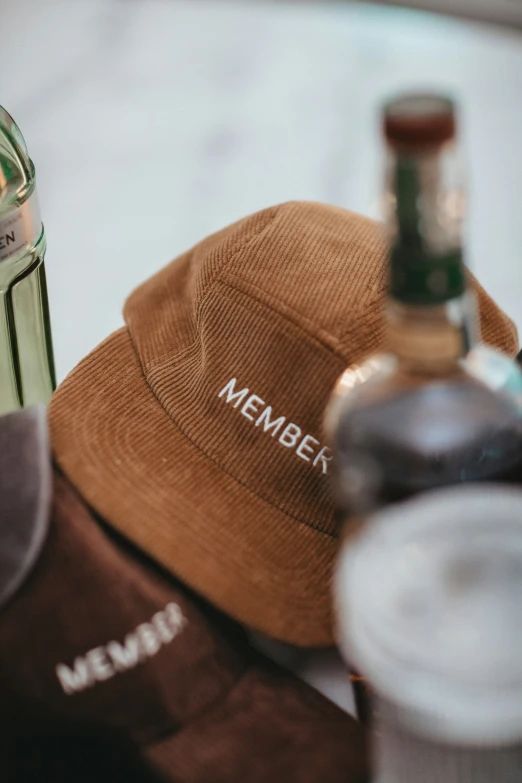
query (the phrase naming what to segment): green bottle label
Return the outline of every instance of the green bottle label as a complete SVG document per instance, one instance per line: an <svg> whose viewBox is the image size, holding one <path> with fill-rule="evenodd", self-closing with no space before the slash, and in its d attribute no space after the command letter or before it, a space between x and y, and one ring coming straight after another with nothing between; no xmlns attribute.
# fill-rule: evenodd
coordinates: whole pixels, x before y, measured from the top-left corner
<svg viewBox="0 0 522 783"><path fill-rule="evenodd" d="M447 254L438 257L430 255L421 249L408 248L397 246L392 249L390 263L390 293L393 298L406 304L429 305L436 305L461 296L466 292L466 279L465 268L460 250L454 250Z"/></svg>
<svg viewBox="0 0 522 783"><path fill-rule="evenodd" d="M395 184L397 204L397 238L390 257L390 293L396 299L407 304L430 305L440 304L462 295L466 288L465 269L460 248L453 249L438 256L428 247L423 234L422 210L426 208L424 204L419 171L419 161L410 156L398 156L395 172Z"/></svg>

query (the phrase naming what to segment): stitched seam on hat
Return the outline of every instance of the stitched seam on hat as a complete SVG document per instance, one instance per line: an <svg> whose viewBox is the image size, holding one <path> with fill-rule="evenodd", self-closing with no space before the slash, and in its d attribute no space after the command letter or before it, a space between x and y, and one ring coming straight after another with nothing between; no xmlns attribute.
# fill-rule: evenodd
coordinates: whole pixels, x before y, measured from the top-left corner
<svg viewBox="0 0 522 783"><path fill-rule="evenodd" d="M317 533L323 535L335 541L339 537L335 533L325 530L311 522L308 522L272 503L264 497L260 495L238 478L232 474L205 451L187 434L178 421L171 417L158 397L154 389L149 383L134 343L132 336L129 331L131 343L137 359L144 382L151 393L157 402L166 418L186 439L193 446L207 459L232 480L242 487L250 494L258 500L268 505L271 509L275 509L287 517L294 520ZM332 524L332 521L326 524Z"/></svg>
<svg viewBox="0 0 522 783"><path fill-rule="evenodd" d="M334 354L345 362L349 360L343 350L344 338L351 335L359 330L359 323L354 323L343 332L343 338L339 338L321 327L315 325L312 319L301 313L292 306L284 303L275 297L273 302L269 300L270 295L259 286L233 273L228 272L221 280L222 284L242 293L263 306L268 308L298 328L311 339L319 343L330 352ZM385 285L366 306L365 309L371 308L379 299L385 289ZM226 277L231 277L240 284L237 288L227 281ZM289 314L294 314L295 321ZM257 292L257 296L252 293Z"/></svg>
<svg viewBox="0 0 522 783"><path fill-rule="evenodd" d="M355 322L344 330L342 338L337 337L326 330L316 326L310 318L275 297L269 302L270 295L263 289L254 283L243 278L235 273L225 271L220 281L234 290L239 290L263 306L270 309L295 325L312 339L322 344L328 351L333 353L344 361L352 363L355 359L352 357L348 358L343 351L345 340L355 335L360 338L359 329L359 324ZM365 305L365 310L375 305L382 296L386 292L387 286L385 281L370 302ZM468 284L477 296L481 285L469 270L467 270ZM227 277L232 278L236 283L236 287L227 282ZM293 313L296 320L292 319L285 310ZM259 296L252 296L251 290L258 292ZM484 315L480 308L478 313L479 319ZM374 330L366 336L371 337ZM366 355L364 349L360 356Z"/></svg>
<svg viewBox="0 0 522 783"><path fill-rule="evenodd" d="M225 706L233 696L235 691L240 687L247 676L257 668L255 662L251 660L247 660L243 669L226 690L218 695L214 699L188 718L186 724L182 724L174 731L167 729L157 733L155 737L147 740L144 747L148 751L154 750L154 745L162 743L170 739L174 739L185 731L192 728L194 723L204 720L214 712ZM240 713L245 711L250 706L240 702L237 709ZM330 712L332 707L336 709L335 703L328 700L326 707L327 714ZM278 666L275 662L270 659L269 666ZM319 691L315 691L314 696L323 697ZM320 714L323 715L325 710L321 709Z"/></svg>
<svg viewBox="0 0 522 783"><path fill-rule="evenodd" d="M238 238L228 249L226 256L221 258L216 270L214 279L209 286L199 303L195 313L195 320L197 325L199 322L201 310L214 287L225 267L235 260L238 254L245 249L254 241L273 223L279 212L279 207L273 207L274 213L267 215L262 225L253 233L246 238L242 237Z"/></svg>
<svg viewBox="0 0 522 783"><path fill-rule="evenodd" d="M198 311L198 318L200 318L202 309L217 286L222 285L233 291L238 292L271 311L291 324L321 348L332 354L346 364L353 361L352 357L348 358L342 348L343 344L341 340L322 328L317 328L314 334L312 320L299 312L289 305L283 306L294 315L294 318L268 300L268 296L264 290L258 286L233 273L226 272L223 276L217 277L209 288L200 304ZM147 369L154 369L166 359L169 363L183 359L186 354L190 354L198 344L197 337L192 343L176 354L171 351L167 351L157 356L146 364ZM353 324L343 335L349 336L358 331L358 324ZM240 284L235 286L228 281L228 276ZM238 249L237 254L255 237L251 237L243 247ZM253 295L252 289L262 295L258 296ZM369 307L379 298L377 296ZM276 300L277 304L281 304L280 300ZM332 344L336 342L338 347ZM233 257L228 260L232 261Z"/></svg>
<svg viewBox="0 0 522 783"><path fill-rule="evenodd" d="M229 700L234 691L240 686L252 667L251 663L246 661L243 669L234 679L229 685L226 690L220 693L203 707L188 718L186 724L181 724L174 731L167 729L157 733L155 737L148 740L145 744L147 749L152 745L163 742L167 739L172 739L191 727L194 723L204 718L207 714L211 713Z"/></svg>
<svg viewBox="0 0 522 783"><path fill-rule="evenodd" d="M286 314L274 307L269 303L252 295L248 292L236 287L221 279L215 283L224 287L235 293L239 293L242 297L247 298L260 305L264 310L268 309L278 317L290 324L310 341L314 350L322 353L326 350L329 355L343 362L343 366L347 361L345 356L339 354L315 335L312 334L299 323L295 321ZM247 304L243 301L235 301L239 306L248 311ZM261 312L258 316L270 323L268 314Z"/></svg>
<svg viewBox="0 0 522 783"><path fill-rule="evenodd" d="M312 329L313 325L312 320L299 312L289 305L283 305L290 312L286 312L275 305L282 304L280 300L268 301L268 296L262 288L232 273L227 273L227 277L232 277L242 285L234 286L224 277L217 281L233 291L238 291L263 307L268 309L291 324L304 334L309 339L345 363L352 361L342 349L342 341L326 330L319 327L315 327L315 333ZM344 333L347 337L358 330L358 324L354 324ZM247 289L252 289L262 295L255 296L252 291ZM377 297L367 306L369 307L376 301ZM339 348L331 343L336 342ZM293 319L290 314L294 315Z"/></svg>
<svg viewBox="0 0 522 783"><path fill-rule="evenodd" d="M336 704L318 690L301 679L296 677L283 666L278 665L272 658L266 658L266 663L263 655L254 650L254 656L246 659L244 667L237 677L230 684L227 689L218 695L214 699L188 718L186 724L182 724L175 732L167 730L160 733L153 739L146 741L145 746L147 751L154 750L153 746L180 735L193 727L194 723L204 720L217 710L226 706L238 688L242 686L245 679L253 672L260 671L269 674L271 669L278 670L294 679L297 687L303 687L311 691L310 696L306 703L308 707L311 697L313 701L312 705L317 716L330 718L334 714L344 718L349 718L348 714L340 711ZM242 698L237 705L237 711L242 712L248 711L250 706ZM357 783L367 783L367 777L358 779Z"/></svg>
<svg viewBox="0 0 522 783"><path fill-rule="evenodd" d="M279 207L276 207L274 214L269 215L261 227L253 234L251 234L246 238L237 239L226 258L221 259L216 275L205 292L197 307L195 314L196 327L200 324L201 312L207 300L212 293L215 287L221 280L220 276L225 266L233 262L240 253L247 248L250 244L260 237L263 232L269 227L278 215ZM158 365L166 359L170 361L181 359L186 354L191 352L197 344L198 340L197 337L190 344L174 355L171 350L167 350L163 353L156 356L145 364L147 369L152 368ZM141 366L142 363L140 355L132 336L132 329L128 327L136 354L137 355Z"/></svg>

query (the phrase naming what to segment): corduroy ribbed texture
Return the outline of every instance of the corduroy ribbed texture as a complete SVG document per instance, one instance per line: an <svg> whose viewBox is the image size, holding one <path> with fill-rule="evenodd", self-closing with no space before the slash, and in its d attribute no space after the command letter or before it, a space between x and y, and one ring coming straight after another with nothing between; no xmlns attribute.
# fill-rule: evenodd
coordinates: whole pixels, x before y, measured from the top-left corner
<svg viewBox="0 0 522 783"><path fill-rule="evenodd" d="M381 225L338 208L308 203L291 203L262 211L210 237L150 279L132 294L125 307L126 328L113 335L79 365L60 387L49 407L56 459L90 504L121 532L215 604L245 624L287 642L304 645L332 644L330 577L338 540L328 486L328 452L323 445L322 422L324 409L339 373L383 345L387 245ZM515 328L477 283L483 340L514 356L517 348Z"/></svg>
<svg viewBox="0 0 522 783"><path fill-rule="evenodd" d="M21 773L38 767L17 761L10 746L26 727L27 751L41 757L40 783L152 782L152 769L168 783L309 783L366 783L370 776L365 733L355 720L299 679L251 650L241 631L123 541L105 531L63 476L54 470L47 534L36 564L0 612L0 759L2 783L30 783ZM112 779L101 758L79 778L79 752L101 752L97 736L109 746L119 739L120 769L111 764ZM150 761L150 776L138 775L142 754ZM134 776L129 754L135 750ZM20 466L20 459L12 461L11 472ZM54 769L59 778L44 775Z"/></svg>

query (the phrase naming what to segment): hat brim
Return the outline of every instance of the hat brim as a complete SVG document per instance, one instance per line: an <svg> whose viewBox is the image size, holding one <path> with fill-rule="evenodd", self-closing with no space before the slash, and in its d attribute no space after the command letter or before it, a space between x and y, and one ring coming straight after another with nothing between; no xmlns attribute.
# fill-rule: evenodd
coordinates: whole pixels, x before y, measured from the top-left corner
<svg viewBox="0 0 522 783"><path fill-rule="evenodd" d="M194 445L168 416L147 383L126 326L115 333L85 358L61 385L51 400L49 411L53 450L58 464L91 507L122 534L216 606L245 625L287 643L305 646L333 645L331 586L333 564L338 545L337 539L313 529L267 503L228 474Z"/></svg>
<svg viewBox="0 0 522 783"><path fill-rule="evenodd" d="M338 709L310 687L288 674L271 668L268 663L264 667L252 666L231 690L226 698L177 734L147 747L144 753L155 769L169 780L182 780L186 783L237 783L244 781L251 783L264 783L268 780L307 783L322 781L328 783L360 783L369 780L368 757L364 733L360 725L350 716L341 714Z"/></svg>

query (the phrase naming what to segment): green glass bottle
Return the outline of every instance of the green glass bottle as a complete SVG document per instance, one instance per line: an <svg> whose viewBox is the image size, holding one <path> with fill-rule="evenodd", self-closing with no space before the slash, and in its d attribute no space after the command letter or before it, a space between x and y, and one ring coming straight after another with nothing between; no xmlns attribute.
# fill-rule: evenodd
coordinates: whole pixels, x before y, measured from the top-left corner
<svg viewBox="0 0 522 783"><path fill-rule="evenodd" d="M40 216L35 185L35 170L21 133L10 115L0 106L0 415L32 404L47 403L55 387L55 375L48 298L44 262L46 240Z"/></svg>

